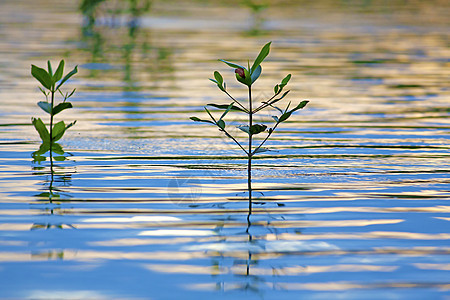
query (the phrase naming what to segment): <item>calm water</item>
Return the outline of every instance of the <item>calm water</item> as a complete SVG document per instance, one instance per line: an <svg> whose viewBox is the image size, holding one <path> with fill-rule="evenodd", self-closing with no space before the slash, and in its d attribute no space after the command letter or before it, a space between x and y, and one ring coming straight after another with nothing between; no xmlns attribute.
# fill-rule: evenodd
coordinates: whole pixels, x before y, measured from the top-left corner
<svg viewBox="0 0 450 300"><path fill-rule="evenodd" d="M357 1L274 2L258 15L240 2L176 1L154 1L147 12L139 2L140 17L131 18L127 1L105 1L95 8L95 24L89 25L75 1L2 0L0 10L0 298L13 299L450 299L450 255L449 102L450 96L449 2ZM189 121L190 115L204 117L203 104L230 102L209 80L214 70L221 71L234 95L245 97L245 91L235 82L233 73L218 58L241 61L254 58L266 41L273 41L271 54L263 65L263 75L255 86L256 101L264 101L276 83L292 72L290 100L310 99L310 105L281 126L268 145L275 151L259 155L254 163L255 212L247 225L246 164L239 150L214 128ZM55 62L64 57L70 69L78 63L80 71L67 86L78 89L72 101L75 107L57 116L77 123L61 141L67 159L54 162L52 179L49 160L34 163L30 154L39 147L39 137L30 124L30 117L47 117L35 104L43 98L30 74L31 63L43 66L48 58ZM244 120L236 113L227 119L233 126ZM273 112L268 111L257 121L270 121ZM53 198L48 195L50 183L55 188Z"/></svg>

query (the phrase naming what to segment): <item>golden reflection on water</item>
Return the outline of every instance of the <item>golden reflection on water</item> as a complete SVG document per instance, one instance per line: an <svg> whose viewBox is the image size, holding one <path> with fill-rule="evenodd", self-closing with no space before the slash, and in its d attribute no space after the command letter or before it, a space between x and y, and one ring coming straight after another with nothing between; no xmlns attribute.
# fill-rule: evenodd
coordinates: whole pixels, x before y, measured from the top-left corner
<svg viewBox="0 0 450 300"><path fill-rule="evenodd" d="M64 286L74 284L89 271L101 282L106 272L122 275L120 286L133 282L171 281L179 273L177 285L167 289L184 294L191 290L254 290L263 294L272 290L303 291L401 290L398 295L407 290L448 291L448 263L450 234L446 232L448 189L448 96L448 1L391 1L389 5L372 2L300 1L271 1L263 21L255 29L250 8L238 2L154 1L152 10L142 16L141 27L132 30L123 23L108 26L109 16L101 6L99 23L91 28L82 27L77 1L15 1L7 0L0 11L0 117L0 152L0 204L0 272L7 279L22 281L13 274L34 276L34 284L54 290L56 295L69 295L56 288L69 269L75 280L65 279ZM247 94L230 81L235 74L216 59L220 58L243 61L268 40L273 40L273 50L264 66L265 75L255 84L257 101L264 100L280 77L292 72L292 99L312 99L308 109L285 124L270 143L274 150L255 159L255 189L261 193L250 225L245 220L247 209L245 195L245 162L239 154L214 128L189 123L189 116L203 113L202 106L208 102L227 102L208 80L214 70L222 71L230 89L240 98ZM29 75L29 64L64 57L69 65L80 64L80 74L68 85L78 88L73 110L60 118L79 121L64 139L64 148L75 154L57 166L59 199L50 199L41 193L49 186L47 163L31 165L29 154L38 138L30 124L30 116L38 114L35 103L40 95ZM230 128L244 120L240 115L226 121ZM271 121L271 111L256 121ZM88 292L84 294L107 298L102 293ZM122 266L136 266L142 273ZM32 295L49 296L37 291ZM195 294L196 300L205 294Z"/></svg>

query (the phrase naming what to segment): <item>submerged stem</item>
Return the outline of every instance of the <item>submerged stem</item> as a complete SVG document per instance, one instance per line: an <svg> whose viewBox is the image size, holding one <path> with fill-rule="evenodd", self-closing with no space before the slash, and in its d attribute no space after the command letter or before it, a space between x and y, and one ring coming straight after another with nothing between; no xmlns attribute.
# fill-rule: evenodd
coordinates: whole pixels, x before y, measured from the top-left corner
<svg viewBox="0 0 450 300"><path fill-rule="evenodd" d="M52 134L53 130L53 113L54 101L54 97L55 91L51 90L51 101L50 120L50 128L49 132L50 138L49 156L50 162L50 170L51 174L50 175L51 177L49 189L50 194L50 203L52 203L53 191L54 172L53 169L53 158L52 154L53 136Z"/></svg>
<svg viewBox="0 0 450 300"><path fill-rule="evenodd" d="M51 90L51 101L50 118L50 128L49 132L50 138L50 148L49 146L50 152L50 160L52 160L52 152L53 136L52 134L53 130L53 115L54 99L55 91L53 90Z"/></svg>

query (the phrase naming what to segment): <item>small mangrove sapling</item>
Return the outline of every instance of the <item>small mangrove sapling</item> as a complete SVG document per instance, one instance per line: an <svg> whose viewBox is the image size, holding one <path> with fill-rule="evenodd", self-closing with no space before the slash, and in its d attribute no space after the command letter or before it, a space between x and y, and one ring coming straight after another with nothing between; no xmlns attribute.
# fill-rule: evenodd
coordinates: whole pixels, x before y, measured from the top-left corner
<svg viewBox="0 0 450 300"><path fill-rule="evenodd" d="M214 79L210 79L223 92L233 101L229 104L207 104L208 106L224 110L220 118L215 118L207 107L203 107L211 119L206 120L195 117L190 117L192 121L209 123L215 126L242 149L242 151L246 154L248 162L247 166L249 199L249 208L248 219L252 212L252 184L251 179L252 163L252 159L256 154L270 150L262 147L279 125L289 119L294 112L305 107L309 101L305 100L290 109L291 101L284 109L278 108L275 104L284 98L289 92L289 90L283 92L284 88L292 77L290 73L282 79L280 83L274 86L273 95L267 100L263 101L255 107L252 98L252 86L262 73L262 69L261 64L268 55L270 51L271 41L263 47L251 66L249 61L247 67L221 59L220 60L235 70L235 76L237 81L248 87L248 97L246 105L231 95L228 91L222 75L217 71L214 72ZM226 126L225 117L230 111L234 111L248 115L248 123L243 125L237 127L249 135L247 145L241 143L227 131ZM279 112L278 116L272 116L274 123L270 126L254 123L254 115L259 112L267 108L271 108ZM255 144L254 136L265 132L265 137Z"/></svg>
<svg viewBox="0 0 450 300"><path fill-rule="evenodd" d="M77 73L77 66L63 77L65 61L61 60L54 74L52 68L50 61L47 62L47 70L33 65L31 67L31 75L43 85L39 88L47 100L36 103L41 109L50 115L49 126L49 131L41 118L32 118L32 123L39 134L42 141L42 143L38 151L34 152L32 156L40 156L50 150L50 161L52 157L52 152L62 155L64 154L62 147L56 142L61 139L67 129L73 126L77 122L75 121L66 125L63 120L55 124L54 123L54 116L66 109L72 108L72 104L66 100L74 94L75 90L74 88L70 93L63 93L60 88L68 79ZM55 97L58 92L63 97L62 101L57 104Z"/></svg>

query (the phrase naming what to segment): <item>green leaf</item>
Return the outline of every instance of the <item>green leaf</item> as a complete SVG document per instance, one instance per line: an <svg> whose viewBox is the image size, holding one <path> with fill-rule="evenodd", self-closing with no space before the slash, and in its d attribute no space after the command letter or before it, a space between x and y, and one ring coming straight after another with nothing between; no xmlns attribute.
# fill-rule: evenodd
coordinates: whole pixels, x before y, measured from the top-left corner
<svg viewBox="0 0 450 300"><path fill-rule="evenodd" d="M39 81L44 87L50 90L52 85L52 79L46 70L45 70L34 65L32 65L31 69L31 73L33 77Z"/></svg>
<svg viewBox="0 0 450 300"><path fill-rule="evenodd" d="M55 161L65 161L67 158L61 154L61 156L55 156L53 157Z"/></svg>
<svg viewBox="0 0 450 300"><path fill-rule="evenodd" d="M239 126L238 129L239 129L249 134L256 135L254 134L258 134L266 130L267 126L262 124L255 124L251 126L250 131L248 125Z"/></svg>
<svg viewBox="0 0 450 300"><path fill-rule="evenodd" d="M248 133L247 134L251 133L249 131L249 126L245 125L241 126L238 126L237 128L244 132Z"/></svg>
<svg viewBox="0 0 450 300"><path fill-rule="evenodd" d="M190 117L191 120L198 122L204 122L208 123L215 124L215 123L209 120L204 120L197 117Z"/></svg>
<svg viewBox="0 0 450 300"><path fill-rule="evenodd" d="M289 74L282 80L281 85L283 85L283 88L286 84L287 86L287 84L291 78L291 74Z"/></svg>
<svg viewBox="0 0 450 300"><path fill-rule="evenodd" d="M45 160L45 156L43 160L42 158L42 155L46 153L46 152L50 150L50 144L47 142L43 142L40 146L38 150L32 153L32 156L35 161L43 161Z"/></svg>
<svg viewBox="0 0 450 300"><path fill-rule="evenodd" d="M274 93L277 94L279 90L280 86L277 84L274 88Z"/></svg>
<svg viewBox="0 0 450 300"><path fill-rule="evenodd" d="M214 79L209 79L213 82L216 83L216 84L220 90L225 91L225 88L215 80Z"/></svg>
<svg viewBox="0 0 450 300"><path fill-rule="evenodd" d="M36 195L36 197L52 199L50 198L60 198L60 195L52 192L43 192L41 193ZM42 228L49 228L50 225L48 224L44 224L43 223Z"/></svg>
<svg viewBox="0 0 450 300"><path fill-rule="evenodd" d="M281 83L276 85L274 88L275 95L276 94L281 93L281 92L285 86L286 86L289 81L291 77L291 74L288 74L282 81Z"/></svg>
<svg viewBox="0 0 450 300"><path fill-rule="evenodd" d="M219 120L217 123L217 126L221 128L222 130L225 129L225 125L226 126L224 121L223 120Z"/></svg>
<svg viewBox="0 0 450 300"><path fill-rule="evenodd" d="M64 151L62 147L59 143L52 143L51 151L55 153L60 155L64 155L65 152Z"/></svg>
<svg viewBox="0 0 450 300"><path fill-rule="evenodd" d="M64 82L65 82L71 77L76 74L78 70L77 71L77 66L75 66L75 68L64 77L60 82L56 88L56 90L60 88Z"/></svg>
<svg viewBox="0 0 450 300"><path fill-rule="evenodd" d="M55 115L62 111L66 109L71 108L73 107L71 103L69 102L64 102L59 104L53 108L53 115Z"/></svg>
<svg viewBox="0 0 450 300"><path fill-rule="evenodd" d="M214 107L221 109L227 109L229 105L227 104L220 105L218 104L213 104L211 103L206 105ZM239 107L234 105L232 105L231 110L241 111L242 112L246 112L246 111Z"/></svg>
<svg viewBox="0 0 450 300"><path fill-rule="evenodd" d="M65 63L64 60L61 60L57 69L54 75L53 76L53 82L55 82L59 81L62 77Z"/></svg>
<svg viewBox="0 0 450 300"><path fill-rule="evenodd" d="M220 118L219 121L222 120L231 109L233 105L233 103L231 103L226 109L225 111Z"/></svg>
<svg viewBox="0 0 450 300"><path fill-rule="evenodd" d="M291 113L296 111L305 107L309 101L305 100L303 101L296 106L295 108L290 111Z"/></svg>
<svg viewBox="0 0 450 300"><path fill-rule="evenodd" d="M222 80L222 82L220 82L216 81L218 80L212 79L210 77L209 81L210 80L215 83L216 83L220 90L225 91L225 85Z"/></svg>
<svg viewBox="0 0 450 300"><path fill-rule="evenodd" d="M240 65L230 62L227 61L222 59L219 59L219 61L221 61L228 65L229 66L236 69L237 68L239 68L246 69L246 68Z"/></svg>
<svg viewBox="0 0 450 300"><path fill-rule="evenodd" d="M245 84L249 86L251 86L252 82L252 78L250 72L246 69L244 69L245 79Z"/></svg>
<svg viewBox="0 0 450 300"><path fill-rule="evenodd" d="M54 141L58 141L63 135L65 131L65 125L64 121L61 121L54 125L54 126L52 130L52 140Z"/></svg>
<svg viewBox="0 0 450 300"><path fill-rule="evenodd" d="M52 130L52 139L54 142L57 141L62 138L62 137L66 131L68 129L73 126L76 122L77 121L75 121L71 123L66 126L65 125L63 121L61 121L54 125L54 126Z"/></svg>
<svg viewBox="0 0 450 300"><path fill-rule="evenodd" d="M74 93L76 90L76 88L74 88L70 94L66 97L66 99L70 98Z"/></svg>
<svg viewBox="0 0 450 300"><path fill-rule="evenodd" d="M36 163L36 162L39 163L46 160L46 157L41 155L36 155L34 154L38 151L34 152L33 152L32 156L33 158L33 162Z"/></svg>
<svg viewBox="0 0 450 300"><path fill-rule="evenodd" d="M37 103L40 108L46 112L51 115L52 113L52 108L50 103L43 101L41 101Z"/></svg>
<svg viewBox="0 0 450 300"><path fill-rule="evenodd" d="M53 76L53 72L52 70L51 63L49 60L47 61L48 73L50 76L51 77Z"/></svg>
<svg viewBox="0 0 450 300"><path fill-rule="evenodd" d="M32 118L32 123L38 132L40 136L42 141L45 143L49 143L50 141L50 135L45 125L40 118Z"/></svg>
<svg viewBox="0 0 450 300"><path fill-rule="evenodd" d="M270 52L270 48L271 42L270 42L263 46L258 56L255 60L250 70L251 70L252 75L255 72L256 68L260 65Z"/></svg>
<svg viewBox="0 0 450 300"><path fill-rule="evenodd" d="M266 152L271 150L267 148L260 148L258 149L255 151L254 150L254 154L259 153L261 153Z"/></svg>
<svg viewBox="0 0 450 300"><path fill-rule="evenodd" d="M251 82L252 84L258 79L261 74L262 70L262 67L259 65L256 69L251 75Z"/></svg>
<svg viewBox="0 0 450 300"><path fill-rule="evenodd" d="M287 120L290 116L291 116L292 112L286 112L280 116L279 121L280 123Z"/></svg>
<svg viewBox="0 0 450 300"><path fill-rule="evenodd" d="M250 131L252 135L258 134L265 131L267 127L266 125L262 124L255 124L250 127Z"/></svg>
<svg viewBox="0 0 450 300"><path fill-rule="evenodd" d="M223 83L223 78L219 72L217 71L215 71L214 74L214 76L218 84L222 85Z"/></svg>

